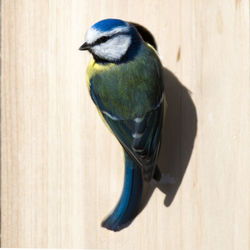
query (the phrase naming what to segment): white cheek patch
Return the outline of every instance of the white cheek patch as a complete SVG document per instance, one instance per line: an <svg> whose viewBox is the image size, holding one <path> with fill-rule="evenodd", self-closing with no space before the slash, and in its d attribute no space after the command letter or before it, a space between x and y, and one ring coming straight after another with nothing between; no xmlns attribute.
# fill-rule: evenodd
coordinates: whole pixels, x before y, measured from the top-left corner
<svg viewBox="0 0 250 250"><path fill-rule="evenodd" d="M120 26L115 28L110 31L102 32L97 30L93 28L90 28L86 34L85 41L89 44L93 43L94 42L99 38L103 36L111 36L117 33L121 32L125 32L125 33L129 31L129 26Z"/></svg>
<svg viewBox="0 0 250 250"><path fill-rule="evenodd" d="M94 46L92 49L93 53L100 57L110 61L119 60L127 51L131 43L131 37L128 35L118 35L99 45Z"/></svg>

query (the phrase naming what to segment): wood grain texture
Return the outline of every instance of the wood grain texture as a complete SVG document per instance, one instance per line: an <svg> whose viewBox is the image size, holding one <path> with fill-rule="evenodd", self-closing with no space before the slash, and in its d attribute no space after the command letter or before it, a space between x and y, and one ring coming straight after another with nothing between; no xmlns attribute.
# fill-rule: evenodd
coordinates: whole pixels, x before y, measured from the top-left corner
<svg viewBox="0 0 250 250"><path fill-rule="evenodd" d="M179 0L156 1L68 0L1 0L2 21L1 46L1 237L2 247L98 248L103 249L162 249L243 250L250 249L250 138L249 28L249 0L213 0L209 1ZM106 17L114 17L135 22L147 27L155 37L164 66L169 69L190 92L197 112L197 133L193 150L182 180L171 203L167 204L168 195L156 188L144 209L129 228L117 233L110 232L100 227L101 220L109 213L116 203L121 192L123 177L123 158L120 146L105 127L98 115L85 87L85 69L90 56L77 50L84 40L84 33L95 22ZM178 148L181 153L176 164L182 163L186 148L180 133ZM181 121L179 125L184 129L189 117L180 107ZM178 102L185 108L184 92L180 92Z"/></svg>

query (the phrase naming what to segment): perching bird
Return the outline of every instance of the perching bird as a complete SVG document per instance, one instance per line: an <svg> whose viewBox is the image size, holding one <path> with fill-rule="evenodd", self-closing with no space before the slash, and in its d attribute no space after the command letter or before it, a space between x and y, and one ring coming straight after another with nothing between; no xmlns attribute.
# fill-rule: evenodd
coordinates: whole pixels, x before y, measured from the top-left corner
<svg viewBox="0 0 250 250"><path fill-rule="evenodd" d="M125 178L124 185L121 197L113 212L102 222L102 226L114 231L118 231L129 225L139 212L140 208L143 189L143 179L149 182L152 178L159 179L160 174L156 164L158 154L160 146L160 140L164 111L166 104L162 79L162 66L156 51L150 45L145 42L132 24L118 19L105 19L94 24L86 33L86 41L80 48L80 50L88 50L93 56L87 68L87 83L90 94L93 101L97 107L100 114L120 143L124 149L125 159Z"/></svg>

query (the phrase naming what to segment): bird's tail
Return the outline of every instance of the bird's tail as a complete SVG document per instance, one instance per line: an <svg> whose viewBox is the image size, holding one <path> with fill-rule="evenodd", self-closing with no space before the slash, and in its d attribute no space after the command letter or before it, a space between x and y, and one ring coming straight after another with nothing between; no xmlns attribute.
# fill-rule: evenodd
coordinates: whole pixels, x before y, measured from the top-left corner
<svg viewBox="0 0 250 250"><path fill-rule="evenodd" d="M123 190L120 199L113 212L102 222L102 226L110 230L114 231L118 231L128 226L138 214L140 209L142 193L143 191L143 181L140 167L131 159L129 155L125 151L125 174Z"/></svg>

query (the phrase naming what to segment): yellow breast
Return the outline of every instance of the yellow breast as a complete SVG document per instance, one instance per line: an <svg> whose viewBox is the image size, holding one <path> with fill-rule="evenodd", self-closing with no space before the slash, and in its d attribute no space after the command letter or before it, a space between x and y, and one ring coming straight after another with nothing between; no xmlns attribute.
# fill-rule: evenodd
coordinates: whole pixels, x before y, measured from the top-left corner
<svg viewBox="0 0 250 250"><path fill-rule="evenodd" d="M100 64L95 61L92 57L88 65L86 72L86 79L88 90L90 87L90 79L95 75L104 71L108 71L109 70L116 65L114 63Z"/></svg>

